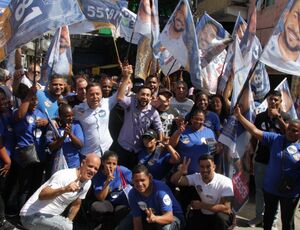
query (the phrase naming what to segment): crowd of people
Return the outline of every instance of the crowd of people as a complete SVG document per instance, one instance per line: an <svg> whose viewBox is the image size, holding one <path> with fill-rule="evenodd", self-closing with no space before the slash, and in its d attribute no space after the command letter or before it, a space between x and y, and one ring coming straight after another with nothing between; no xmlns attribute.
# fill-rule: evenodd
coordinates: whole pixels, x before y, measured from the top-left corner
<svg viewBox="0 0 300 230"><path fill-rule="evenodd" d="M103 75L96 78L83 74L79 74L70 79L54 74L46 86L39 84L41 68L36 64L29 64L27 71L17 66L10 85L7 72L1 70L0 107L0 229L18 229L5 218L16 214L25 229L82 229L83 222L85 229L100 227L104 229L205 229L226 230L235 226L233 207L234 193L233 184L222 164L229 156L225 156L224 146L218 142L218 138L229 117L229 110L222 95L210 95L203 91L190 88L179 72L175 73L170 84L164 84L159 75L149 75L146 80L132 78L133 68L130 64L121 64L121 77ZM257 115L254 125L241 115L242 104L234 109L234 115L253 136L251 143L255 150L254 171L256 190L256 217L248 223L253 226L263 223L266 230L276 227L276 214L280 203L283 230L294 229L294 212L299 201L300 187L298 181L300 174L300 120L292 120L280 108L281 92L271 90L267 96L268 106L266 111Z"/></svg>

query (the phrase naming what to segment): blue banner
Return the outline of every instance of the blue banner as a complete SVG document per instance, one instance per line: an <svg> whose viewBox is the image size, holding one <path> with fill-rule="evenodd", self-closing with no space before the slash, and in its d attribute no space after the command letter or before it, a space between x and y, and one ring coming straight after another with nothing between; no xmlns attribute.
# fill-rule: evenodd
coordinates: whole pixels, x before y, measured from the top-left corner
<svg viewBox="0 0 300 230"><path fill-rule="evenodd" d="M84 19L84 17L77 2L73 0L63 0L65 1L57 0L12 0L4 14L0 19L0 24L4 25L0 29L0 60L2 60L16 48L30 41L46 32L60 27L66 25L78 22Z"/></svg>

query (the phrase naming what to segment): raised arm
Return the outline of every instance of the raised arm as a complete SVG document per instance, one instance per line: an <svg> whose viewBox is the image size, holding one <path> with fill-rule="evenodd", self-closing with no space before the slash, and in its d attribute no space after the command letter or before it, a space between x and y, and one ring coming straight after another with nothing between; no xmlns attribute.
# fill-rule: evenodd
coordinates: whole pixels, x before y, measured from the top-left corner
<svg viewBox="0 0 300 230"><path fill-rule="evenodd" d="M117 99L118 101L122 101L124 99L126 92L126 88L130 79L131 76L133 72L132 67L132 65L124 64L122 66L122 76L123 76L121 85L120 85L118 90L117 93Z"/></svg>
<svg viewBox="0 0 300 230"><path fill-rule="evenodd" d="M237 105L234 110L234 114L235 116L247 131L253 136L257 139L261 141L263 137L263 131L259 130L256 126L245 118L241 113L241 111L239 105Z"/></svg>

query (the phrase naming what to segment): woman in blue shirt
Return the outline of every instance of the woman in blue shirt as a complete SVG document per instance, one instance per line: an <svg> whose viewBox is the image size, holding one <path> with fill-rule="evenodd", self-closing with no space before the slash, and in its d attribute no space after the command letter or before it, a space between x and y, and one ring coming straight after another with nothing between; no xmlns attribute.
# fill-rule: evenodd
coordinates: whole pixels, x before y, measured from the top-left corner
<svg viewBox="0 0 300 230"><path fill-rule="evenodd" d="M299 184L300 176L300 120L294 120L290 121L288 127L286 128L285 135L269 132L265 132L256 128L256 126L247 120L241 113L239 106L234 109L234 114L247 131L251 133L251 135L258 139L264 145L269 146L270 150L270 158L265 172L263 189L264 191L265 209L263 221L264 221L264 230L271 230L278 205L280 201L282 228L284 230L294 230L294 213L298 203L300 195L300 182Z"/></svg>
<svg viewBox="0 0 300 230"><path fill-rule="evenodd" d="M131 180L132 174L130 170L125 167L118 165L118 156L115 152L111 151L106 151L102 157L101 167L97 174L92 179L93 183L93 187L95 196L97 200L91 205L91 209L92 215L98 222L104 222L103 224L109 229L114 227L114 225L118 224L121 219L128 214L129 210L128 200L127 197L128 193L131 188Z"/></svg>

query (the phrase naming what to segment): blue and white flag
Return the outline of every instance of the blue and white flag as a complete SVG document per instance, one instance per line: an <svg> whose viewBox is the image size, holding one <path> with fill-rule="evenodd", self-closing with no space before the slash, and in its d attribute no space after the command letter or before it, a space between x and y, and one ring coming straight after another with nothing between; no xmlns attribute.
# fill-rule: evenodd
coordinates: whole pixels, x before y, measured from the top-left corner
<svg viewBox="0 0 300 230"><path fill-rule="evenodd" d="M211 61L223 51L232 40L229 33L224 29L222 25L211 17L205 12L197 24L196 28L196 32L198 40L198 44L200 52L201 66L203 68L208 65Z"/></svg>
<svg viewBox="0 0 300 230"><path fill-rule="evenodd" d="M236 158L237 157L242 158L249 144L251 136L238 121L234 115L229 117L228 121L223 130L218 140L229 148ZM244 87L238 102L236 103L240 105L242 114L246 117L246 119L253 123L255 119L255 108L253 96L249 80L244 84L248 84Z"/></svg>
<svg viewBox="0 0 300 230"><path fill-rule="evenodd" d="M72 56L71 43L68 26L63 26L57 30L48 49L47 55L45 59L45 66L42 66L44 70L42 74L42 81L44 85L48 82L53 74L57 74L66 77L66 81L72 74Z"/></svg>
<svg viewBox="0 0 300 230"><path fill-rule="evenodd" d="M222 74L220 77L218 86L217 93L222 95L226 87L228 81L233 73L232 71L233 62L235 47L235 42L234 42L229 45L223 69ZM245 29L246 31L247 24L243 18L239 14L236 20L234 28L232 33L232 37L235 41L236 38L239 44L241 40L244 35Z"/></svg>
<svg viewBox="0 0 300 230"><path fill-rule="evenodd" d="M158 50L154 53L155 57L158 53L159 45L158 46L159 40L159 33L160 29L159 25L158 0L141 0L137 14L137 19L135 24L134 31L143 35L150 39L152 48ZM156 48L154 47L158 47L158 49Z"/></svg>
<svg viewBox="0 0 300 230"><path fill-rule="evenodd" d="M64 25L72 24L84 20L84 16L81 11L78 2L73 0L63 0L65 1L57 0L12 0L0 19L1 28L0 26L0 61L3 59L16 48L28 42L50 30L56 29Z"/></svg>
<svg viewBox="0 0 300 230"><path fill-rule="evenodd" d="M288 84L287 78L286 78L274 89L281 92L282 96L281 110L289 114L292 119L298 119L298 117L294 104L290 91ZM267 99L266 99L255 109L256 113L257 114L266 111L268 106Z"/></svg>
<svg viewBox="0 0 300 230"><path fill-rule="evenodd" d="M300 23L298 19L298 16L300 8L300 0L290 0L284 10L267 44L264 49L263 53L260 59L263 63L281 72L297 76L299 76L300 62Z"/></svg>
<svg viewBox="0 0 300 230"><path fill-rule="evenodd" d="M0 16L3 14L10 1L11 0L4 0L0 1Z"/></svg>
<svg viewBox="0 0 300 230"><path fill-rule="evenodd" d="M203 83L200 74L200 62L198 44L193 20L193 16L190 9L189 2L186 0L181 0L178 4L170 18L167 24L160 35L160 39L162 46L166 48L183 67L190 73L191 77L191 81L195 88L199 89L203 87Z"/></svg>
<svg viewBox="0 0 300 230"><path fill-rule="evenodd" d="M211 94L215 94L217 90L218 79L222 72L227 52L225 49L232 39L228 32L224 29L222 25L215 20L206 13L204 13L197 25L196 30L197 35L200 54L201 64L202 69L201 72L201 77L203 80L203 87L208 90Z"/></svg>

